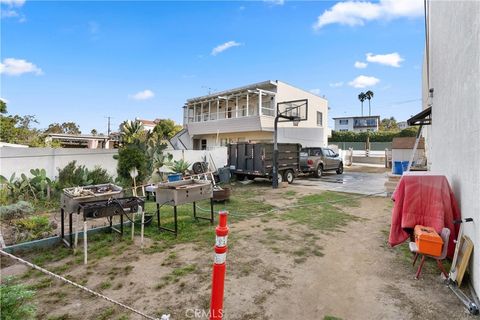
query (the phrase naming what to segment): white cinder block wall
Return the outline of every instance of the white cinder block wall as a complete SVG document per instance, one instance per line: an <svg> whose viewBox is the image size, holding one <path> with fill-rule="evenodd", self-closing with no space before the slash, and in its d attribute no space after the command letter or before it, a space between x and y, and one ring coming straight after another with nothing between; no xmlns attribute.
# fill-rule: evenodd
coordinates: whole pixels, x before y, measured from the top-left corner
<svg viewBox="0 0 480 320"><path fill-rule="evenodd" d="M432 125L428 132L429 136L427 140L430 166L431 170L446 175L453 189L461 209L462 217L474 217L474 223L465 224L465 232L474 242L474 249L473 258L470 265L470 271L473 276L473 282L476 292L480 295L480 1L429 1L430 31L430 87L434 89L434 94L432 108ZM424 94L429 88L424 88Z"/></svg>

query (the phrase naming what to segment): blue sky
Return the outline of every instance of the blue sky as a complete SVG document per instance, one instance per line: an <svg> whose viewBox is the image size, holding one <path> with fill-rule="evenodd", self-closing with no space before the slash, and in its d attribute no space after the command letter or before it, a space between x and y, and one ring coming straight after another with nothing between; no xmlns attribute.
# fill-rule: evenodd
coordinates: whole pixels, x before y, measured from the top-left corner
<svg viewBox="0 0 480 320"><path fill-rule="evenodd" d="M53 2L14 0L0 0L2 4L1 35L1 98L7 101L10 114L36 114L42 128L53 122L76 121L84 134L93 128L106 133L107 116L111 116L114 127L124 120L138 117L147 119L168 118L182 122L182 107L186 99L205 94L210 90L222 90L265 80L280 80L327 97L331 108L329 117L360 114L360 105L357 96L360 91L372 90L375 94L372 103L372 113L404 120L421 110L421 68L424 44L424 33L421 0L366 2L290 1L166 2L158 1L136 2Z"/></svg>

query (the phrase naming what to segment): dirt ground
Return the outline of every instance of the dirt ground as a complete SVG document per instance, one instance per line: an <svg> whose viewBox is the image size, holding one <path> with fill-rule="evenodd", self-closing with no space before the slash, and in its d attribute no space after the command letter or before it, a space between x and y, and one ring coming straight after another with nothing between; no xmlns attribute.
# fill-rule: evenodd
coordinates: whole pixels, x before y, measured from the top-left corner
<svg viewBox="0 0 480 320"><path fill-rule="evenodd" d="M388 198L372 197L355 198L359 205L352 206L341 202L332 205L350 218L342 225L333 229L319 229L284 218L289 214L285 207L295 205L297 197L311 195L311 188L290 186L277 192L265 187L250 186L256 195L254 200L285 209L281 211L257 212L256 216L231 216L224 307L226 319L466 319L470 318L456 298L443 284L438 271L430 264L426 266L420 280L414 280L415 269L403 250L388 247L386 243L390 220L391 202ZM137 238L134 244L122 244L121 253L96 259L86 267L78 263L79 257L67 257L59 261L46 264L46 268L57 271L86 286L152 315L171 314L171 319L204 319L209 307L211 272L213 256L212 247L183 243L163 251L146 255L140 250ZM25 273L25 268L14 265L3 268L2 275L18 273L25 283L35 285L38 290L37 301L40 319L142 319L138 316L69 286L39 275ZM148 240L147 247L158 245L155 241Z"/></svg>
<svg viewBox="0 0 480 320"><path fill-rule="evenodd" d="M372 173L382 173L391 172L392 168L386 168L383 166L376 166L370 165L372 166L364 165L358 165L354 164L350 166L345 166L344 169L345 172L351 172Z"/></svg>

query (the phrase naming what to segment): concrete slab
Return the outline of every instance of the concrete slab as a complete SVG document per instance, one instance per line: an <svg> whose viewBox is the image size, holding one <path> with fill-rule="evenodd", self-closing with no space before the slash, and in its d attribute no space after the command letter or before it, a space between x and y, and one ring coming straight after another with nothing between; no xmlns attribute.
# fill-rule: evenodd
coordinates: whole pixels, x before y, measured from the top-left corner
<svg viewBox="0 0 480 320"><path fill-rule="evenodd" d="M304 177L298 177L291 186L307 186L321 190L325 190L363 194L378 194L378 196L387 196L384 185L387 180L387 175L384 173L370 173L348 172L344 172L344 174L338 175L335 173L326 173L322 178Z"/></svg>

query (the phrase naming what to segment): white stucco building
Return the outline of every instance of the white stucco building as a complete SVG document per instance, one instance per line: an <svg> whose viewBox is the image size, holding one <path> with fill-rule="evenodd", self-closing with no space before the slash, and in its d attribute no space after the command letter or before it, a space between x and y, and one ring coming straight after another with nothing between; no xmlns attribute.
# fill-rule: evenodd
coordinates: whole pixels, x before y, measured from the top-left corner
<svg viewBox="0 0 480 320"><path fill-rule="evenodd" d="M462 218L472 217L475 222L465 224L464 231L474 243L473 255L469 268L475 290L480 295L480 1L428 1L427 11L428 25L428 42L423 71L423 106L426 112L431 105L431 125L426 127L426 148L429 169L433 172L444 174L448 179L460 206ZM429 90L434 91L429 99Z"/></svg>
<svg viewBox="0 0 480 320"><path fill-rule="evenodd" d="M334 122L334 131L351 131L355 132L374 131L378 131L380 122L380 116L352 116L348 117L339 117L333 118Z"/></svg>
<svg viewBox="0 0 480 320"><path fill-rule="evenodd" d="M204 96L188 99L184 107L184 129L172 139L172 144L177 148L209 149L235 142L245 141L258 142L273 141L274 122L277 103L281 102L304 99L308 99L308 119L299 123L296 128L291 122L279 123L278 136L278 142L300 143L304 146L326 146L328 132L327 128L328 110L328 100L283 82L271 80L214 93Z"/></svg>

